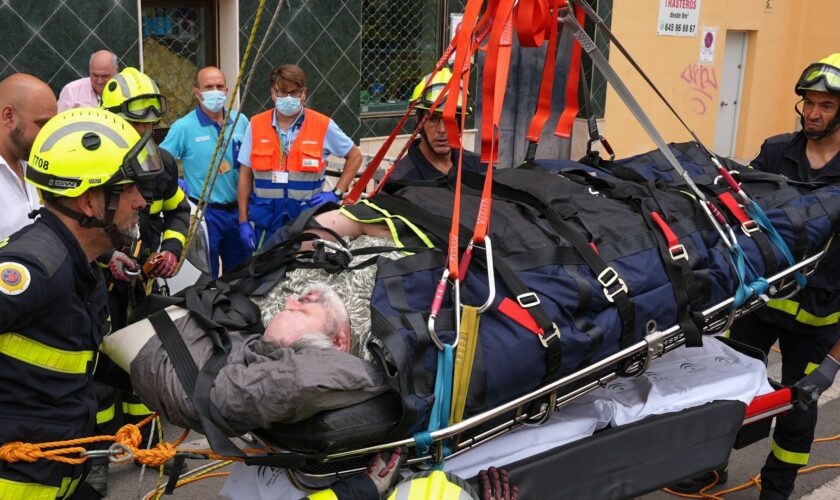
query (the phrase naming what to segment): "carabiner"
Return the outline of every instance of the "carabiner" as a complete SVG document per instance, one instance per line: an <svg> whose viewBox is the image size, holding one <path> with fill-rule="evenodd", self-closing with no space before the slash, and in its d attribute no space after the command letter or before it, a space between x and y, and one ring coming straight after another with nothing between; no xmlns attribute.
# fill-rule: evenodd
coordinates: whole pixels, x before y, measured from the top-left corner
<svg viewBox="0 0 840 500"><path fill-rule="evenodd" d="M473 247L484 249L487 272L488 296L484 303L478 307L478 313L481 314L485 312L494 302L496 293L495 282L495 275L494 264L491 240L489 236L485 236L484 245L475 245L474 239L471 239L465 252L466 253L472 254ZM462 276L465 275L462 269Z"/></svg>
<svg viewBox="0 0 840 500"><path fill-rule="evenodd" d="M445 268L437 286L433 300L427 325L431 338L434 344L439 350L443 350L444 347L435 330L435 324L437 316L441 308L444 298L445 298L446 286L449 275L449 269ZM456 310L456 319L459 315L457 309Z"/></svg>

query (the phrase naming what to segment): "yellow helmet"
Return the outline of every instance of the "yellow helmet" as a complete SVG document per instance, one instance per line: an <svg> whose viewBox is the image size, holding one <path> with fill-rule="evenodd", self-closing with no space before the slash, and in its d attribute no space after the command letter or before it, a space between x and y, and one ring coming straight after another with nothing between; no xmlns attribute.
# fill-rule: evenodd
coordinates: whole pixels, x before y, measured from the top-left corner
<svg viewBox="0 0 840 500"><path fill-rule="evenodd" d="M153 177L162 171L162 163L154 143L150 140L151 130L141 137L131 124L115 114L96 108L75 108L63 112L50 119L42 128L34 140L26 173L26 180L41 190L43 194L71 197L77 197L90 188L129 183Z"/></svg>
<svg viewBox="0 0 840 500"><path fill-rule="evenodd" d="M806 91L814 91L825 92L836 95L840 95L840 53L834 53L807 67L800 77L796 85L795 90L797 95L804 96Z"/></svg>
<svg viewBox="0 0 840 500"><path fill-rule="evenodd" d="M164 115L167 109L167 104L165 96L161 94L159 88L152 78L133 67L127 67L108 82L103 91L101 108L113 112L130 121L155 123Z"/></svg>
<svg viewBox="0 0 840 500"><path fill-rule="evenodd" d="M423 77L414 88L411 98L412 103L416 101L415 109L422 110L429 110L452 77L452 71L445 66L432 77L431 73ZM471 107L465 106L466 94L462 88L458 95L457 112L462 113L465 109L467 114L471 113ZM448 97L443 98L435 110L442 111Z"/></svg>
<svg viewBox="0 0 840 500"><path fill-rule="evenodd" d="M478 500L479 496L469 484L457 476L438 470L422 472L409 477L397 485L387 496L388 500L404 499L411 500Z"/></svg>

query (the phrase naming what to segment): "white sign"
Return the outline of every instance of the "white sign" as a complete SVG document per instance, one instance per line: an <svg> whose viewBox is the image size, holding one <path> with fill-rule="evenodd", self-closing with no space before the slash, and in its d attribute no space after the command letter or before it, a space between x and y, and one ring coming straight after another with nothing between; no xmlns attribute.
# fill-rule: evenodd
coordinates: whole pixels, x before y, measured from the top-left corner
<svg viewBox="0 0 840 500"><path fill-rule="evenodd" d="M701 2L701 0L660 0L660 5L657 35L682 36L695 36L697 32Z"/></svg>
<svg viewBox="0 0 840 500"><path fill-rule="evenodd" d="M702 64L710 64L714 63L714 58L717 35L717 28L706 28L704 27L702 31L700 57L699 62Z"/></svg>

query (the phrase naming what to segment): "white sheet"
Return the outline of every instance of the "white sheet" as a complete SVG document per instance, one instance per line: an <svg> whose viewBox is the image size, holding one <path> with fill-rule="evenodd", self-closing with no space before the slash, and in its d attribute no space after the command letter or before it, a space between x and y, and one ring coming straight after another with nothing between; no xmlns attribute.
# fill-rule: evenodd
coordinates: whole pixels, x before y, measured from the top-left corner
<svg viewBox="0 0 840 500"><path fill-rule="evenodd" d="M711 338L705 338L702 348L680 348L655 361L645 374L635 379L619 379L579 399L555 413L551 421L540 427L525 427L495 439L446 462L444 469L468 479L491 465L499 467L588 436L608 425L622 425L640 420L647 416L678 411L717 400L739 400L747 404L756 396L772 392L763 363L738 353L721 342ZM292 486L282 469L263 467L251 467L236 463L219 494L232 499L250 498L264 500L299 498L306 495Z"/></svg>

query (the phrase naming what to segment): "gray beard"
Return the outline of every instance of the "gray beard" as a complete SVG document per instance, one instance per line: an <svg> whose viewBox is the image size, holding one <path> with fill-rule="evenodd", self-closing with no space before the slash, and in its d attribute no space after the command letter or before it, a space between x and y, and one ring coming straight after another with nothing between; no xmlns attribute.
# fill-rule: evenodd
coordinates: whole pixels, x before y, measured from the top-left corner
<svg viewBox="0 0 840 500"><path fill-rule="evenodd" d="M121 234L133 241L137 241L140 237L140 231L139 224L135 224L127 228L120 230Z"/></svg>

